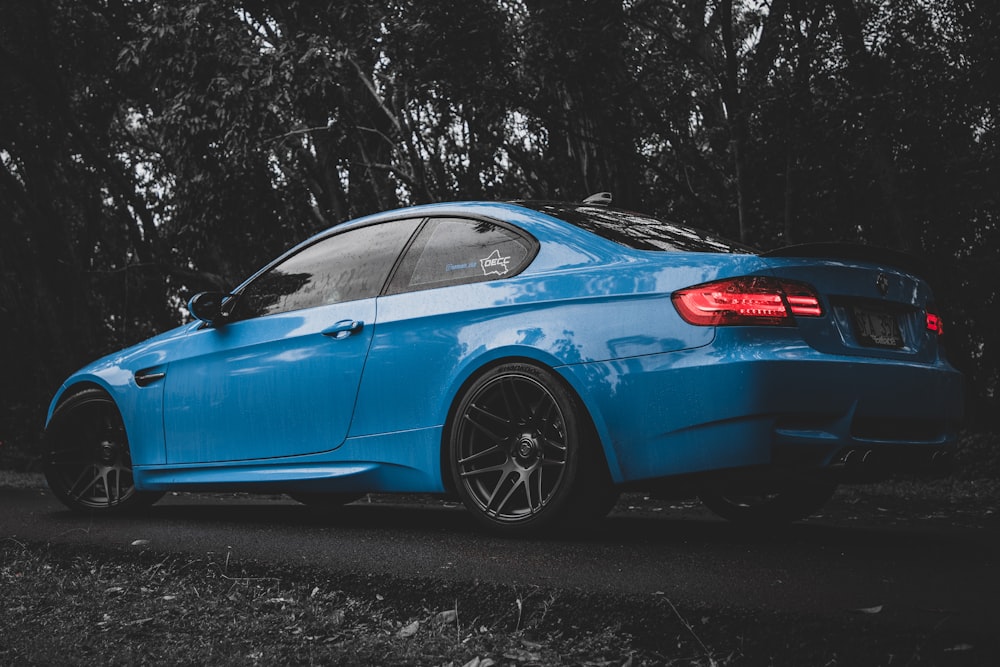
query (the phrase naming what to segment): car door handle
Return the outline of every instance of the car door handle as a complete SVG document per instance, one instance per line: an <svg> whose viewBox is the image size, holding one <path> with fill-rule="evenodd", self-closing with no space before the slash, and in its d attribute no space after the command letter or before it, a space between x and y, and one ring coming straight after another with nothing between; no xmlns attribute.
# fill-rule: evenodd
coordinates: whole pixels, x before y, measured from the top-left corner
<svg viewBox="0 0 1000 667"><path fill-rule="evenodd" d="M136 384L140 387L146 387L166 377L166 372L156 369L144 369L135 372L134 377Z"/></svg>
<svg viewBox="0 0 1000 667"><path fill-rule="evenodd" d="M363 321L353 320L342 320L320 332L324 335L336 339L341 339L346 338L361 331L364 325Z"/></svg>

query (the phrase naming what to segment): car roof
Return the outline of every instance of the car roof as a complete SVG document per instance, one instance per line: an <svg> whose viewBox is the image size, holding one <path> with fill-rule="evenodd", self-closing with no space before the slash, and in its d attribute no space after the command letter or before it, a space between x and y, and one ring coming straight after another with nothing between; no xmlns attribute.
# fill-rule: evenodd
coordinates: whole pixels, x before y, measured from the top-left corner
<svg viewBox="0 0 1000 667"><path fill-rule="evenodd" d="M585 245L594 245L594 236L636 250L738 253L756 253L754 249L687 225L666 221L646 214L614 208L601 204L536 200L515 200L506 202L484 201L454 202L420 205L363 217L332 229L375 223L403 217L452 215L482 217L514 224L539 237L540 241L552 240L565 243L572 239ZM552 239L546 238L552 233L559 238Z"/></svg>
<svg viewBox="0 0 1000 667"><path fill-rule="evenodd" d="M531 272L649 258L666 250L708 252L755 252L738 244L716 245L712 236L690 227L665 223L650 216L592 204L551 201L518 200L514 201L461 201L423 204L380 212L345 221L313 235L280 254L241 283L234 292L271 267L319 240L353 228L404 219L452 216L479 219L511 225L531 235L542 248L530 267ZM640 224L645 220L669 226L675 235L679 234L691 239L713 239L710 244L697 247L665 247L641 242L643 235L638 235L640 243L629 243L629 234L619 226L628 223ZM608 218L618 217L619 229L611 234L601 234L581 223L580 217Z"/></svg>

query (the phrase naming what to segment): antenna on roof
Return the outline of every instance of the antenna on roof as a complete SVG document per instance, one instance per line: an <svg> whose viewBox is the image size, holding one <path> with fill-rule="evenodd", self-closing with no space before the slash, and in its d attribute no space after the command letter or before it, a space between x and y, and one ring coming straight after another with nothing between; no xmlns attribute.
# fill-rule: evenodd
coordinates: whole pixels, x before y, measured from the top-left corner
<svg viewBox="0 0 1000 667"><path fill-rule="evenodd" d="M612 194L609 192L599 192L589 196L583 200L583 203L592 205L609 206L612 201Z"/></svg>

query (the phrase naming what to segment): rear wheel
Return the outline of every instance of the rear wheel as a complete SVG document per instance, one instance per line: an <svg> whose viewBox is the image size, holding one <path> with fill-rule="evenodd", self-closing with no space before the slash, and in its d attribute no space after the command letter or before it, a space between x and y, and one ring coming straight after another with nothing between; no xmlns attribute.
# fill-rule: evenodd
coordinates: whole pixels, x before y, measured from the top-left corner
<svg viewBox="0 0 1000 667"><path fill-rule="evenodd" d="M832 497L837 485L823 480L793 479L762 486L733 481L712 483L701 490L700 499L714 513L736 523L758 525L775 525L802 519L815 513Z"/></svg>
<svg viewBox="0 0 1000 667"><path fill-rule="evenodd" d="M143 493L135 489L128 441L121 416L114 402L103 390L87 389L73 395L61 403L54 412L46 431L43 470L49 486L58 499L70 508L79 511L122 511L150 504L162 497L163 493Z"/></svg>
<svg viewBox="0 0 1000 667"><path fill-rule="evenodd" d="M506 363L490 370L473 382L459 402L451 425L448 452L453 481L461 500L480 522L494 529L510 533L532 531L606 513L616 495L601 475L599 452L587 438L590 432L577 399L553 373L527 363Z"/></svg>

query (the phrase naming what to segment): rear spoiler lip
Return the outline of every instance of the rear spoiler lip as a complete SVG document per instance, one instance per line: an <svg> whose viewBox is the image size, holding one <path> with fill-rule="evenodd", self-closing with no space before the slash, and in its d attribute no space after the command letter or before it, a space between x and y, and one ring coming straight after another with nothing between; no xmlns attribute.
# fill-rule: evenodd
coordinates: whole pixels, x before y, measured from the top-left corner
<svg viewBox="0 0 1000 667"><path fill-rule="evenodd" d="M800 257L860 261L877 264L901 270L927 280L930 276L930 269L927 263L919 257L899 251L886 248L847 243L823 242L792 245L765 252L759 253L760 257L768 258L775 257Z"/></svg>

